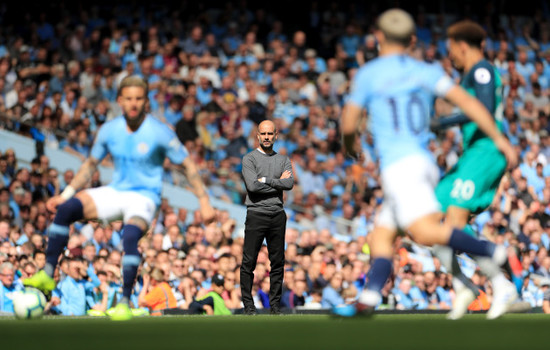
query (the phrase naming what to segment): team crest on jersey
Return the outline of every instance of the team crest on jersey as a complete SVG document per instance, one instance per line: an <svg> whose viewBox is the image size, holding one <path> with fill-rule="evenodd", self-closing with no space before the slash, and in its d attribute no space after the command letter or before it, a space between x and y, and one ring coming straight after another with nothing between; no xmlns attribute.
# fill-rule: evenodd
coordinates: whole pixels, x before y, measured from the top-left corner
<svg viewBox="0 0 550 350"><path fill-rule="evenodd" d="M140 154L146 154L148 152L149 148L149 147L146 142L142 142L138 144L137 149Z"/></svg>
<svg viewBox="0 0 550 350"><path fill-rule="evenodd" d="M491 78L490 71L489 73L488 69L482 67L475 70L474 75L475 80L480 84L486 84L490 82Z"/></svg>

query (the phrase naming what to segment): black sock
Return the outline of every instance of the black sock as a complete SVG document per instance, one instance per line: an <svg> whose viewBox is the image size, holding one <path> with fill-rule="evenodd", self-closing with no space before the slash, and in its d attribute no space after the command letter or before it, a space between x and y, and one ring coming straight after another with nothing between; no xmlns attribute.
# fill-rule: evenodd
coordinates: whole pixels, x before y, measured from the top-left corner
<svg viewBox="0 0 550 350"><path fill-rule="evenodd" d="M143 231L138 226L132 225L125 225L123 229L123 246L125 254L122 259L123 275L123 296L125 301L130 299L136 278L139 265L141 261L141 257L137 248L138 242L142 235Z"/></svg>
<svg viewBox="0 0 550 350"><path fill-rule="evenodd" d="M478 240L465 233L464 231L458 229L454 229L447 245L455 250L462 251L468 254L479 256L492 257L495 249L495 244L491 242Z"/></svg>
<svg viewBox="0 0 550 350"><path fill-rule="evenodd" d="M380 292L384 286L387 280L391 273L392 269L392 262L390 259L384 258L379 257L374 260L370 269L368 273L368 280L366 288L373 291Z"/></svg>

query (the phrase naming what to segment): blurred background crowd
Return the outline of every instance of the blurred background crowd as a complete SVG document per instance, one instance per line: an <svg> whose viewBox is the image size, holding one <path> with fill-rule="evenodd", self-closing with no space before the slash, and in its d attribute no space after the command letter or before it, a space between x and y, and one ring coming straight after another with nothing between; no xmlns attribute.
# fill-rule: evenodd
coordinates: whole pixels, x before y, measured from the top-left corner
<svg viewBox="0 0 550 350"><path fill-rule="evenodd" d="M139 75L149 82L149 113L173 128L196 162L212 197L241 206L246 192L240 173L241 157L256 147L256 125L264 119L274 120L280 133L274 149L290 157L297 185L284 195L288 219L298 225L287 230L283 307L326 308L353 300L364 285L369 266L368 234L372 228L375 212L383 199L376 153L371 136L364 129L360 141L364 152L357 162L345 158L340 147L339 117L358 67L377 57L377 44L373 34L376 15L386 8L379 3L333 2L290 3L280 7L249 2L214 2L212 6L185 1L181 4L113 5L51 4L44 10L16 11L6 4L0 5L0 128L36 140L37 156L30 163L22 162L7 142L0 140L0 282L8 292L45 265L46 228L53 218L43 205L48 198L64 189L77 169L53 168L42 150L48 147L65 151L83 160L87 157L96 132L102 124L121 113L115 97L120 80L129 75ZM484 54L498 68L504 83L503 126L521 158L521 164L505 176L491 208L471 221L481 237L510 246L514 276L523 299L540 308L550 285L550 98L550 8L545 0L528 9L503 5L504 1L465 2L459 6L421 0L421 5L403 5L416 19L418 41L411 54L421 60L440 64L455 81L461 78L447 57L445 28L458 19L471 18L483 25L488 34ZM242 256L243 237L235 228L240 224L224 210L218 210L216 226L204 226L199 214L173 206L164 199L156 222L139 244L144 260L133 304L154 309L146 295L161 283L169 283L178 307L186 310L192 301L210 290L214 274L222 274L223 297L229 309L240 309L239 267ZM55 311L62 314L84 314L89 310L103 311L115 305L121 294L121 223L86 222L75 225L58 276L60 283L52 299ZM449 277L429 251L405 239L397 239L394 272L384 291L384 307L403 309L450 309L454 295ZM436 134L427 141L443 177L461 155L461 133L457 127ZM253 290L259 307L268 306L269 262L265 246L259 256ZM490 285L466 256L460 262L483 293L471 309L487 309L492 295ZM166 163L164 182L186 186L180 171ZM101 173L95 173L89 187L103 186ZM1 300L0 306L5 312L9 301ZM74 279L83 291L71 287Z"/></svg>

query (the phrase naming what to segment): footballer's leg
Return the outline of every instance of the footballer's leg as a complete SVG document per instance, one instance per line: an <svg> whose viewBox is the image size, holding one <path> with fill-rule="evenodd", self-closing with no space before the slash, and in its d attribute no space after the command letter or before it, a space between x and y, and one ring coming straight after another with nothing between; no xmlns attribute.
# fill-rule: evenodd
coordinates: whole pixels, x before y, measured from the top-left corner
<svg viewBox="0 0 550 350"><path fill-rule="evenodd" d="M479 294L478 289L461 271L457 258L452 248L441 245L434 245L433 252L447 271L453 275L453 288L456 294L452 309L447 316L448 319L453 320L460 319L467 311L470 304L476 299ZM466 209L450 205L447 209L446 222L453 227L464 227L470 215L470 211Z"/></svg>
<svg viewBox="0 0 550 350"><path fill-rule="evenodd" d="M380 226L374 229L372 233L372 242L371 253L373 257L373 261L367 277L368 281L365 289L361 294L358 301L357 308L359 312L373 309L381 302L381 291L392 272L392 262L394 250L393 243L397 230Z"/></svg>
<svg viewBox="0 0 550 350"><path fill-rule="evenodd" d="M93 200L85 191L80 191L75 197L71 198L59 205L53 222L48 228L48 244L46 250L46 263L43 270L38 272L33 276L23 281L24 285L31 286L39 289L48 294L55 288L54 273L58 263L59 257L65 248L69 239L70 225L75 222L84 219L93 219L97 218L97 212L95 204Z"/></svg>
<svg viewBox="0 0 550 350"><path fill-rule="evenodd" d="M122 230L122 240L124 255L122 259L123 279L123 295L112 314L111 319L116 321L121 320L129 320L132 316L132 311L129 306L139 266L141 262L141 256L138 250L138 242L141 238L148 228L156 212L156 206L152 200L137 193L129 192L124 192L120 195L124 202L133 204L124 206L124 226Z"/></svg>
<svg viewBox="0 0 550 350"><path fill-rule="evenodd" d="M147 222L143 219L139 217L132 217L125 224L122 230L124 255L122 259L123 279L123 295L122 297L114 309L110 313L111 319L115 321L122 321L132 319L132 311L129 305L132 293L141 259L138 249L138 242L147 228Z"/></svg>
<svg viewBox="0 0 550 350"><path fill-rule="evenodd" d="M369 235L372 241L371 248L371 254L373 261L367 276L367 285L360 295L357 302L354 307L346 304L337 306L332 310L334 314L338 316L349 317L357 315L371 315L376 307L382 301L381 291L392 272L393 243L397 230L379 226L378 225Z"/></svg>

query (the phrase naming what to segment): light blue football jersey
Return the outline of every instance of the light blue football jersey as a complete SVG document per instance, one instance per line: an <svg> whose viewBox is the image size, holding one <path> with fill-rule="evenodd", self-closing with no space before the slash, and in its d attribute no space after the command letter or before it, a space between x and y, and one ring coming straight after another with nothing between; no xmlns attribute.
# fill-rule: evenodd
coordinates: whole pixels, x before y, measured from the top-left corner
<svg viewBox="0 0 550 350"><path fill-rule="evenodd" d="M369 118L369 128L373 136L376 149L380 159L382 169L404 157L417 154L428 155L427 145L429 138L429 120L432 114L434 100L435 96L444 96L454 84L439 65L425 63L405 55L389 55L380 57L371 61L359 69L354 79L353 88L348 102L368 110Z"/></svg>
<svg viewBox="0 0 550 350"><path fill-rule="evenodd" d="M188 151L181 143L174 132L167 126L150 115L147 115L139 129L132 133L128 131L125 118L120 116L104 124L99 131L90 155L100 161L109 153L113 157L114 169L112 182L108 185L119 191L134 191L150 198L159 206L160 198L162 184L163 163L166 156L175 164L181 164L188 155Z"/></svg>

